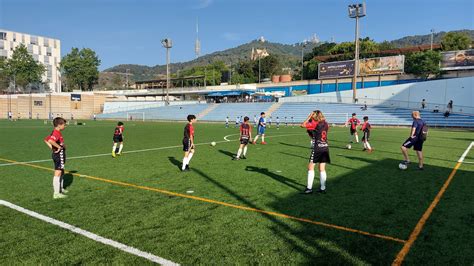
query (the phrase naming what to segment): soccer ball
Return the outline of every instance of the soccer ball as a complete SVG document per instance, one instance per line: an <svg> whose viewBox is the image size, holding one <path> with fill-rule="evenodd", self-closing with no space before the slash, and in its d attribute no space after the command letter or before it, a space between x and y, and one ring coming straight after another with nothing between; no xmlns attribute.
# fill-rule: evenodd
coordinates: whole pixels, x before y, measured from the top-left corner
<svg viewBox="0 0 474 266"><path fill-rule="evenodd" d="M348 144L347 143L346 148L350 150L352 148L350 144Z"/></svg>
<svg viewBox="0 0 474 266"><path fill-rule="evenodd" d="M407 165L403 163L400 163L399 165L399 169L404 170L406 170L407 169Z"/></svg>
<svg viewBox="0 0 474 266"><path fill-rule="evenodd" d="M211 142L211 146L216 146L216 142Z"/></svg>

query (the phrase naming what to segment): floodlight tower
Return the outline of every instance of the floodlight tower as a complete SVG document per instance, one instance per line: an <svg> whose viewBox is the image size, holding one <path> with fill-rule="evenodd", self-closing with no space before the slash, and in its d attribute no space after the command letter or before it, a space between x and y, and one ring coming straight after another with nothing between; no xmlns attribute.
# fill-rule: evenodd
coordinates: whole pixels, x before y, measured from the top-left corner
<svg viewBox="0 0 474 266"><path fill-rule="evenodd" d="M169 69L170 61L170 50L172 47L172 40L168 38L161 40L161 42L164 48L166 48L166 68L167 76L166 89L167 87L166 94L166 103L169 104L169 97L170 79L170 73Z"/></svg>
<svg viewBox="0 0 474 266"><path fill-rule="evenodd" d="M355 51L354 68L354 72L352 85L353 95L353 101L357 103L357 96L356 92L357 82L357 77L359 69L359 18L366 16L366 8L365 1L364 3L354 4L348 6L348 13L350 18L355 18L356 22L355 31Z"/></svg>
<svg viewBox="0 0 474 266"><path fill-rule="evenodd" d="M198 19L196 19L196 32L195 49L195 55L197 59L200 55L201 49L201 44L199 38L199 30Z"/></svg>

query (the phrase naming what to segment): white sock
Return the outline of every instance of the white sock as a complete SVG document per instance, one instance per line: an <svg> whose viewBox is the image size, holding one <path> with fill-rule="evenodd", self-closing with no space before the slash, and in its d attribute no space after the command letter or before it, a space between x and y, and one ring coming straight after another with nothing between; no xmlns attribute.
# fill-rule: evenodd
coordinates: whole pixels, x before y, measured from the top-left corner
<svg viewBox="0 0 474 266"><path fill-rule="evenodd" d="M193 154L194 153L190 152L187 159L187 164L188 166L193 156Z"/></svg>
<svg viewBox="0 0 474 266"><path fill-rule="evenodd" d="M366 143L367 149L371 150L371 147L369 143L367 141Z"/></svg>
<svg viewBox="0 0 474 266"><path fill-rule="evenodd" d="M367 148L366 142L363 142L363 146L366 150Z"/></svg>
<svg viewBox="0 0 474 266"><path fill-rule="evenodd" d="M246 156L247 150L247 146L245 146L243 150L243 155Z"/></svg>
<svg viewBox="0 0 474 266"><path fill-rule="evenodd" d="M355 135L356 141L358 144L359 140L358 135Z"/></svg>
<svg viewBox="0 0 474 266"><path fill-rule="evenodd" d="M239 158L240 158L240 157L242 153L242 149L240 148L239 147L237 154L237 156L235 157Z"/></svg>
<svg viewBox="0 0 474 266"><path fill-rule="evenodd" d="M259 135L257 135L254 140L255 143L258 139Z"/></svg>
<svg viewBox="0 0 474 266"><path fill-rule="evenodd" d="M117 145L118 144L114 143L112 152L115 153Z"/></svg>
<svg viewBox="0 0 474 266"><path fill-rule="evenodd" d="M121 153L123 148L123 144L120 144L118 153Z"/></svg>
<svg viewBox="0 0 474 266"><path fill-rule="evenodd" d="M55 194L61 193L60 192L60 188L61 184L60 183L60 178L62 177L58 176L54 176L53 179L53 189Z"/></svg>
<svg viewBox="0 0 474 266"><path fill-rule="evenodd" d="M314 178L315 175L314 170L309 170L308 173L307 187L308 189L312 189Z"/></svg>
<svg viewBox="0 0 474 266"><path fill-rule="evenodd" d="M262 142L265 142L264 138L266 137L263 135L262 136Z"/></svg>
<svg viewBox="0 0 474 266"><path fill-rule="evenodd" d="M185 168L188 162L188 158L186 157L184 157L183 160L182 166L182 170L185 170Z"/></svg>
<svg viewBox="0 0 474 266"><path fill-rule="evenodd" d="M321 173L320 171L320 186L321 190L325 190L326 188L325 184L326 182L327 176L326 171L322 171Z"/></svg>

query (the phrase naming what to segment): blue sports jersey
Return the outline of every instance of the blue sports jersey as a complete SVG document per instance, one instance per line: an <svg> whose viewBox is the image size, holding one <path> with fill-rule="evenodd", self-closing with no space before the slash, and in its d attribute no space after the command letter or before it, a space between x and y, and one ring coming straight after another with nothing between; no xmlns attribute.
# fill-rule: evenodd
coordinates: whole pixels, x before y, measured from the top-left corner
<svg viewBox="0 0 474 266"><path fill-rule="evenodd" d="M422 119L414 119L412 126L412 128L416 128L414 136L415 135L417 138L421 133L422 129L425 123Z"/></svg>
<svg viewBox="0 0 474 266"><path fill-rule="evenodd" d="M261 127L266 127L266 123L265 118L261 117L260 117L259 121L258 124L259 122L258 126Z"/></svg>

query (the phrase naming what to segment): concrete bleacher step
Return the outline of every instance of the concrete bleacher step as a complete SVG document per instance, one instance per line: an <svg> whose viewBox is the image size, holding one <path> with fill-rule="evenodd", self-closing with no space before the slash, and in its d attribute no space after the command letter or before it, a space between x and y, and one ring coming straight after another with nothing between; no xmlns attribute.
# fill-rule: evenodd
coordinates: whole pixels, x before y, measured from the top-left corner
<svg viewBox="0 0 474 266"><path fill-rule="evenodd" d="M200 119L208 114L218 107L218 104L210 104L208 107L197 115L197 119Z"/></svg>
<svg viewBox="0 0 474 266"><path fill-rule="evenodd" d="M271 105L273 106L269 106L271 107L265 112L267 116L271 116L273 112L274 112L280 108L283 103L277 102L275 103Z"/></svg>

